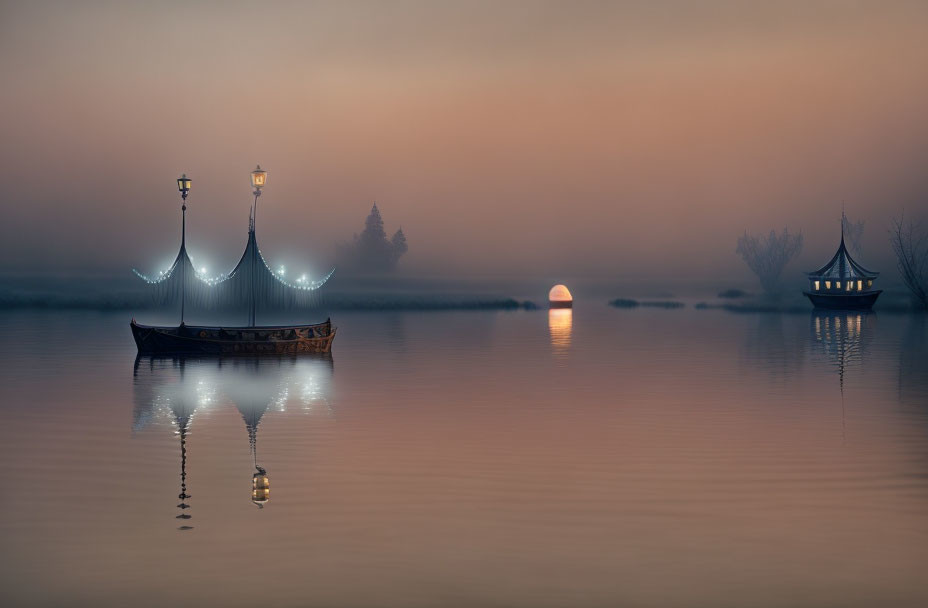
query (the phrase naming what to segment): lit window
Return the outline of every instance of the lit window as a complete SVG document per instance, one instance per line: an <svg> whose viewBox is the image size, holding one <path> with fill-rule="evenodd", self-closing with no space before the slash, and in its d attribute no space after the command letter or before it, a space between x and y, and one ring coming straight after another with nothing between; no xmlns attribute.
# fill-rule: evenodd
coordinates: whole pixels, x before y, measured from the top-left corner
<svg viewBox="0 0 928 608"><path fill-rule="evenodd" d="M868 288L873 286L873 282L872 280L868 280L867 284Z"/></svg>
<svg viewBox="0 0 928 608"><path fill-rule="evenodd" d="M853 283L850 281L849 280L846 284L846 290L849 291L851 290Z"/></svg>
<svg viewBox="0 0 928 608"><path fill-rule="evenodd" d="M831 281L825 281L825 288L830 290L831 288Z"/></svg>
<svg viewBox="0 0 928 608"><path fill-rule="evenodd" d="M836 289L841 289L842 286L840 281L838 281L834 284L836 285Z"/></svg>
<svg viewBox="0 0 928 608"><path fill-rule="evenodd" d="M859 291L863 289L863 285L862 287L863 282L862 280L858 280L857 283L857 290L859 290Z"/></svg>
<svg viewBox="0 0 928 608"><path fill-rule="evenodd" d="M816 280L815 282L814 280L814 288L816 291L820 290L820 281Z"/></svg>

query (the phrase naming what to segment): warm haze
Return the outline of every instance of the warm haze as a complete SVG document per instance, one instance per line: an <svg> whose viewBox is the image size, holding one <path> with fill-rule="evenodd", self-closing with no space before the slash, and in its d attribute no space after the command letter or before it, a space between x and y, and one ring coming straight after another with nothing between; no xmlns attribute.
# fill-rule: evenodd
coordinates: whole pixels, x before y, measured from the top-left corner
<svg viewBox="0 0 928 608"><path fill-rule="evenodd" d="M216 271L231 268L244 245L249 199L248 172L259 162L271 171L259 218L265 252L273 260L321 273L332 260L335 242L352 237L376 199L390 230L402 226L411 244L402 271L425 274L544 274L687 277L750 276L733 251L738 234L788 226L806 234L806 248L788 272L812 269L835 250L842 200L850 217L867 221L864 245L870 265L892 271L886 228L893 213L924 213L928 199L928 123L923 119L928 102L928 4L917 2L516 3L199 3L193 4L4 2L0 11L0 71L5 82L0 119L4 173L0 269L21 272L126 272L133 266L155 271L175 254L180 207L173 180L184 171L195 179L188 221L191 251Z"/></svg>

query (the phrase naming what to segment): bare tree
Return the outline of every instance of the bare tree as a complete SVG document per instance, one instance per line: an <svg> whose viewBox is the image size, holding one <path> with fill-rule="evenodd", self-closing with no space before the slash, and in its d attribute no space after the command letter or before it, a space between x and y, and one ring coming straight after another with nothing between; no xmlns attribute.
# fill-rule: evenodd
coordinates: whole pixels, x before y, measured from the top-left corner
<svg viewBox="0 0 928 608"><path fill-rule="evenodd" d="M862 250L861 245L861 241L865 226L864 221L860 220L854 223L849 220L846 215L842 215L842 229L846 241L850 246L853 252L860 257Z"/></svg>
<svg viewBox="0 0 928 608"><path fill-rule="evenodd" d="M779 289L779 279L783 270L790 260L800 253L803 245L803 237L801 233L794 235L789 233L788 228L784 228L783 232L779 235L772 229L768 237L759 237L745 233L738 241L736 251L744 260L749 267L758 277L764 290L769 294L776 294Z"/></svg>
<svg viewBox="0 0 928 608"><path fill-rule="evenodd" d="M928 236L920 224L906 219L903 214L900 218L893 218L891 228L889 232L891 244L897 259L897 267L905 284L921 307L928 309Z"/></svg>

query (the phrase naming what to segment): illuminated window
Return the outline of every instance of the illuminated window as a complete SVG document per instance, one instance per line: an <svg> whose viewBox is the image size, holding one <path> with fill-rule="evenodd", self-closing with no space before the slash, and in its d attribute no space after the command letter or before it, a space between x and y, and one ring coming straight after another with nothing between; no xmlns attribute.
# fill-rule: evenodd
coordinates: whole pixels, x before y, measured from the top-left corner
<svg viewBox="0 0 928 608"><path fill-rule="evenodd" d="M850 281L849 280L846 284L846 290L849 291L851 290L853 283Z"/></svg>
<svg viewBox="0 0 928 608"><path fill-rule="evenodd" d="M872 287L873 282L872 280L868 280L867 284L868 288L871 287Z"/></svg>
<svg viewBox="0 0 928 608"><path fill-rule="evenodd" d="M863 285L863 281L862 280L858 280L857 283L857 290L862 290L863 288L862 283Z"/></svg>
<svg viewBox="0 0 928 608"><path fill-rule="evenodd" d="M836 285L836 289L841 289L841 281L838 281L834 284Z"/></svg>
<svg viewBox="0 0 928 608"><path fill-rule="evenodd" d="M814 288L817 292L820 288L820 281L816 280L815 282L814 280Z"/></svg>
<svg viewBox="0 0 928 608"><path fill-rule="evenodd" d="M825 288L830 290L831 288L831 281L825 281Z"/></svg>

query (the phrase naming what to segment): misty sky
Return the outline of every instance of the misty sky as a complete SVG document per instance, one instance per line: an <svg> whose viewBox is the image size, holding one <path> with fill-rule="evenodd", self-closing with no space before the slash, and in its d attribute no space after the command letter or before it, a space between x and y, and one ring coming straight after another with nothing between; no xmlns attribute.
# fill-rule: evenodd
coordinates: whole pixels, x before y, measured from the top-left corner
<svg viewBox="0 0 928 608"><path fill-rule="evenodd" d="M928 2L458 2L250 3L4 2L0 5L0 151L6 177L1 196L0 271L157 271L177 253L180 200L173 180L183 171L195 179L188 212L190 250L210 270L230 270L244 246L250 195L248 173L258 161L271 172L259 213L258 237L269 260L318 273L333 260L334 243L359 231L373 200L381 206L389 234L402 225L411 247L401 266L410 273L711 277L748 274L734 252L738 234L787 227L804 232L807 246L792 272L823 265L836 247L842 200L850 217L867 221L864 264L894 275L885 228L894 213L926 214L928 195Z"/></svg>

